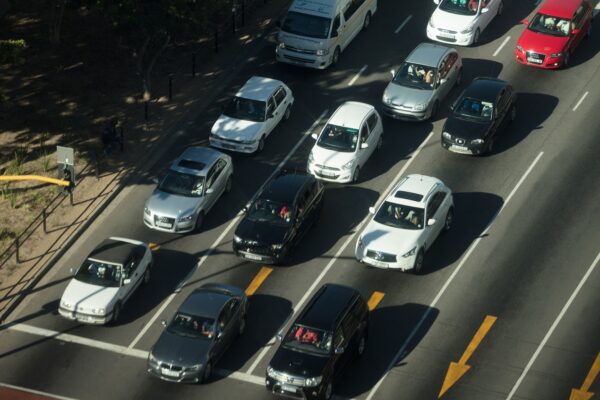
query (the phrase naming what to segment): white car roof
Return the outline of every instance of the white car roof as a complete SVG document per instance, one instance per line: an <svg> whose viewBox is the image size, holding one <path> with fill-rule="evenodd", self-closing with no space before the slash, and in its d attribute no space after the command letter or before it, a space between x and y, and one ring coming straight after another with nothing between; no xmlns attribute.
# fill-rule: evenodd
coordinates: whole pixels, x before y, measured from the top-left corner
<svg viewBox="0 0 600 400"><path fill-rule="evenodd" d="M328 124L352 128L359 129L361 124L369 113L374 110L374 106L364 103L351 101L341 104L328 121Z"/></svg>
<svg viewBox="0 0 600 400"><path fill-rule="evenodd" d="M278 87L284 85L281 81L265 77L252 76L236 94L236 96L248 99L262 101L267 101L269 97Z"/></svg>
<svg viewBox="0 0 600 400"><path fill-rule="evenodd" d="M433 189L439 185L443 186L443 182L437 178L418 174L411 174L401 179L399 183L385 200L389 202L423 208L428 195Z"/></svg>
<svg viewBox="0 0 600 400"><path fill-rule="evenodd" d="M289 11L302 13L319 16L321 17L332 18L335 16L335 7L337 0L295 0L290 7Z"/></svg>

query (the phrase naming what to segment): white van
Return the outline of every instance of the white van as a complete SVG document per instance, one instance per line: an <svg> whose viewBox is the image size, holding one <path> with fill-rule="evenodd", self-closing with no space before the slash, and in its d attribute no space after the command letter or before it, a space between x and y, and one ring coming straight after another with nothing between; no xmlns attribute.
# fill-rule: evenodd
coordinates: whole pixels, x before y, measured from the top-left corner
<svg viewBox="0 0 600 400"><path fill-rule="evenodd" d="M276 57L277 61L319 69L324 69L338 61L340 54L358 33L363 28L367 28L373 15L377 9L377 0L294 0L284 20L279 24L280 28L276 50Z"/></svg>

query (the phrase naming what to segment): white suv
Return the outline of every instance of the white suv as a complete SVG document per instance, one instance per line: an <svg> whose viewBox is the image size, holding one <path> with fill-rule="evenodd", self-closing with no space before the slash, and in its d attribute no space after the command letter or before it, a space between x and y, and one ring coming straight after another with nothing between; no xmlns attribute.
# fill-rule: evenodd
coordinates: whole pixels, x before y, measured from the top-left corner
<svg viewBox="0 0 600 400"><path fill-rule="evenodd" d="M308 172L317 178L327 181L344 183L357 181L361 169L376 149L381 149L383 130L381 118L373 106L363 103L350 101L342 104L332 115L319 135L313 133L312 137L317 140L309 155L307 168Z"/></svg>
<svg viewBox="0 0 600 400"><path fill-rule="evenodd" d="M374 215L372 219L359 237L356 245L355 254L357 260L372 266L381 268L398 269L404 271L413 269L415 273L420 273L422 269L425 251L429 248L441 232L449 230L452 224L454 207L451 190L441 181L436 178L417 174L404 177L395 187L390 194L376 211L372 206L369 211Z"/></svg>

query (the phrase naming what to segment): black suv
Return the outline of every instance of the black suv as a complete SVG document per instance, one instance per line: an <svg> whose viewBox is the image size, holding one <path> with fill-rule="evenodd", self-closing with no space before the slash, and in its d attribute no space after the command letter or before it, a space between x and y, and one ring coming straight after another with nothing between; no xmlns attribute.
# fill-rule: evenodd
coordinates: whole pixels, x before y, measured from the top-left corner
<svg viewBox="0 0 600 400"><path fill-rule="evenodd" d="M267 368L266 386L268 390L277 395L302 399L330 399L332 395L334 379L356 356L360 356L364 351L368 334L369 316L369 309L364 299L356 289L335 284L324 284L302 311L285 336L277 335L282 342Z"/></svg>
<svg viewBox="0 0 600 400"><path fill-rule="evenodd" d="M293 172L285 171L270 181L254 201L244 208L246 215L237 228L234 235L233 248L236 255L247 260L263 263L274 264L284 262L292 247L297 244L302 237L318 219L323 203L324 186L312 176L302 172Z"/></svg>

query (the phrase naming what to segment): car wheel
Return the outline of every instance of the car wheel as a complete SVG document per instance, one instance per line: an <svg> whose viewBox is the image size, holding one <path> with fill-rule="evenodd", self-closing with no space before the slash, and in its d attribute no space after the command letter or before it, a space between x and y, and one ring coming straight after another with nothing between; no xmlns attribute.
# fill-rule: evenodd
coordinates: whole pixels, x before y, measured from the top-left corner
<svg viewBox="0 0 600 400"><path fill-rule="evenodd" d="M148 285L150 281L151 274L150 265L146 268L145 274L144 272L143 283L144 285Z"/></svg>
<svg viewBox="0 0 600 400"><path fill-rule="evenodd" d="M265 139L263 135L260 140L258 145L257 152L262 152L264 148L264 139Z"/></svg>
<svg viewBox="0 0 600 400"><path fill-rule="evenodd" d="M475 32L472 43L474 45L478 43L480 38L480 30L478 27L477 30Z"/></svg>
<svg viewBox="0 0 600 400"><path fill-rule="evenodd" d="M462 80L463 70L461 67L458 72L458 74L455 82L455 86L460 86L462 84Z"/></svg>
<svg viewBox="0 0 600 400"><path fill-rule="evenodd" d="M437 101L435 101L433 105L431 110L430 119L434 119L437 113L439 105L439 102Z"/></svg>
<svg viewBox="0 0 600 400"><path fill-rule="evenodd" d="M246 315L243 315L240 321L238 331L238 335L240 336L244 333L246 325Z"/></svg>
<svg viewBox="0 0 600 400"><path fill-rule="evenodd" d="M359 357L363 355L366 347L366 338L364 334L360 339L357 348L357 356Z"/></svg>
<svg viewBox="0 0 600 400"><path fill-rule="evenodd" d="M198 232L201 228L203 223L204 216L204 212L200 212L197 218L196 219L194 230L194 231Z"/></svg>
<svg viewBox="0 0 600 400"><path fill-rule="evenodd" d="M210 361L208 361L205 366L204 371L202 377L202 381L203 383L207 382L210 378L212 374L212 365Z"/></svg>
<svg viewBox="0 0 600 400"><path fill-rule="evenodd" d="M380 136L377 143L376 148L377 151L381 150L383 143L383 137L381 134Z"/></svg>
<svg viewBox="0 0 600 400"><path fill-rule="evenodd" d="M338 47L337 46L333 54L332 58L331 65L334 65L338 63L340 55L340 48Z"/></svg>
<svg viewBox="0 0 600 400"><path fill-rule="evenodd" d="M360 168L361 167L357 166L354 171L352 178L352 182L355 183L357 183L360 175Z"/></svg>
<svg viewBox="0 0 600 400"><path fill-rule="evenodd" d="M120 318L121 314L121 307L122 309L121 303L118 303L114 306L113 311L113 315L111 321L113 324L118 322Z"/></svg>
<svg viewBox="0 0 600 400"><path fill-rule="evenodd" d="M453 215L454 211L453 208L450 208L446 215L444 227L444 231L446 232L450 230L453 222Z"/></svg>
<svg viewBox="0 0 600 400"><path fill-rule="evenodd" d="M420 248L415 258L414 268L414 272L417 274L421 273L423 269L424 259L424 251Z"/></svg>
<svg viewBox="0 0 600 400"><path fill-rule="evenodd" d="M490 154L493 152L494 144L495 144L494 141L495 141L493 137L490 137L489 141L488 139L488 144L484 152L484 153L489 155Z"/></svg>
<svg viewBox="0 0 600 400"><path fill-rule="evenodd" d="M227 193L231 192L232 186L232 176L230 175L227 180L225 188L225 192Z"/></svg>
<svg viewBox="0 0 600 400"><path fill-rule="evenodd" d="M585 37L586 39L590 39L592 35L592 24L590 21L590 24L586 33Z"/></svg>
<svg viewBox="0 0 600 400"><path fill-rule="evenodd" d="M510 122L513 122L516 118L517 113L515 104L513 105L510 112Z"/></svg>
<svg viewBox="0 0 600 400"><path fill-rule="evenodd" d="M499 3L497 15L498 16L502 15L503 11L503 3L502 1Z"/></svg>
<svg viewBox="0 0 600 400"><path fill-rule="evenodd" d="M366 14L363 25L363 29L367 29L370 24L371 15L370 11Z"/></svg>
<svg viewBox="0 0 600 400"><path fill-rule="evenodd" d="M290 117L291 113L291 106L288 106L285 111L284 114L283 118L286 122Z"/></svg>
<svg viewBox="0 0 600 400"><path fill-rule="evenodd" d="M571 52L567 51L564 56L563 61L562 67L565 68L569 66L570 60L570 53Z"/></svg>
<svg viewBox="0 0 600 400"><path fill-rule="evenodd" d="M330 382L329 382L326 387L323 399L328 400L332 398L333 392L333 384Z"/></svg>

